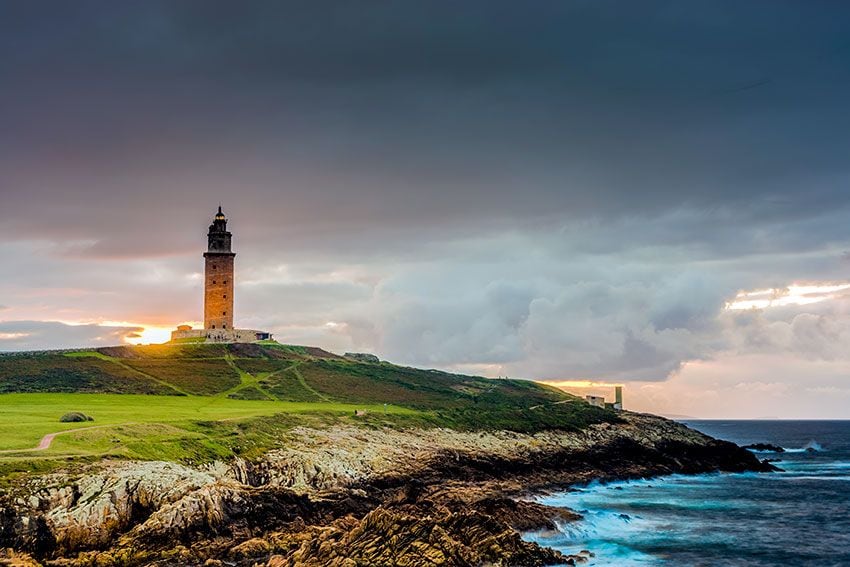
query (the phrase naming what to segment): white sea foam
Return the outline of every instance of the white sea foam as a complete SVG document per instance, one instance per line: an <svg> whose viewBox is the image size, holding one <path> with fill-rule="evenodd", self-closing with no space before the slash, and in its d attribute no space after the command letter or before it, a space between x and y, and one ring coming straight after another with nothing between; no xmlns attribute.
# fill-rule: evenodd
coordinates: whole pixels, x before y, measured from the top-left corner
<svg viewBox="0 0 850 567"><path fill-rule="evenodd" d="M546 546L553 546L568 554L576 554L585 549L591 549L595 555L586 565L615 565L624 567L658 565L659 559L630 547L626 542L644 537L648 534L656 533L658 526L638 516L623 514L602 509L582 510L584 517L582 521L558 524L560 534L553 537L549 533L544 537L537 534L525 534L525 539L538 542Z"/></svg>
<svg viewBox="0 0 850 567"><path fill-rule="evenodd" d="M821 452L826 451L817 441L811 440L802 447L800 448L783 448L785 452L790 453L817 452Z"/></svg>
<svg viewBox="0 0 850 567"><path fill-rule="evenodd" d="M783 480L802 480L821 481L819 482L836 480L843 481L850 481L850 476L844 475L787 475L782 477Z"/></svg>

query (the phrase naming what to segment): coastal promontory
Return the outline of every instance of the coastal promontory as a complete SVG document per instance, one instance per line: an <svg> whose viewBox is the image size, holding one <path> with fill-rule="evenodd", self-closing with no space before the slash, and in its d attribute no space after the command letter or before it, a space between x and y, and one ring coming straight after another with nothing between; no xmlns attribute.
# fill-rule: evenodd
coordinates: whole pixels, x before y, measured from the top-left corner
<svg viewBox="0 0 850 567"><path fill-rule="evenodd" d="M44 396L41 412L56 412L55 423L33 425L35 440L50 427L55 435L47 448L15 447L3 452L0 536L8 561L49 565L339 565L550 565L581 562L589 555L567 556L523 539L521 533L556 529L581 517L574 511L540 505L534 496L588 482L719 471L771 471L750 452L660 417L595 407L555 388L519 380L495 380L398 366L368 358L341 357L315 348L279 345L270 341L265 344L185 344L17 354L0 357L0 389L21 396ZM59 416L74 410L94 419L84 423L61 423Z"/></svg>

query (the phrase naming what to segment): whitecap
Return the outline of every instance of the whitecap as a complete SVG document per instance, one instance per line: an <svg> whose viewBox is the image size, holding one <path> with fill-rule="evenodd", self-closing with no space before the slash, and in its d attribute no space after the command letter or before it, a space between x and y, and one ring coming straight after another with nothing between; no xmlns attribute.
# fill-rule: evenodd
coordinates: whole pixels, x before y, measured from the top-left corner
<svg viewBox="0 0 850 567"><path fill-rule="evenodd" d="M816 441L812 440L800 448L783 448L785 452L790 453L817 452L823 452L827 450Z"/></svg>

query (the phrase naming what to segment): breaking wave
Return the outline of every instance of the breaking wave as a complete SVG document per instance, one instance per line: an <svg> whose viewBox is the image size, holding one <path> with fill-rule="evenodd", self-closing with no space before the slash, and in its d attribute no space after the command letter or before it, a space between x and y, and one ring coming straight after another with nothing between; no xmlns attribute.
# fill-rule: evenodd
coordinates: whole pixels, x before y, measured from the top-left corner
<svg viewBox="0 0 850 567"><path fill-rule="evenodd" d="M783 447L784 451L788 453L818 452L823 452L827 450L815 440L811 440L802 447L798 448L787 448Z"/></svg>

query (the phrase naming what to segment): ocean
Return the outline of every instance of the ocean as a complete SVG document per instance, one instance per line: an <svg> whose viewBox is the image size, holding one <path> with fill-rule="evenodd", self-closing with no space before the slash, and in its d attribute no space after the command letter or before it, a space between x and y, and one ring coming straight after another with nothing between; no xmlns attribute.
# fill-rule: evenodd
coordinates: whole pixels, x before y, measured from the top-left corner
<svg viewBox="0 0 850 567"><path fill-rule="evenodd" d="M676 475L647 480L590 485L539 499L546 504L569 507L585 515L583 521L563 526L560 533L526 534L525 538L570 554L587 549L596 554L585 566L715 566L719 565L774 566L850 566L850 421L722 421L692 420L684 423L709 435L744 445L763 441L786 448L785 453L757 453L760 458L781 459L774 464L785 471L776 473L711 474L694 476Z"/></svg>

